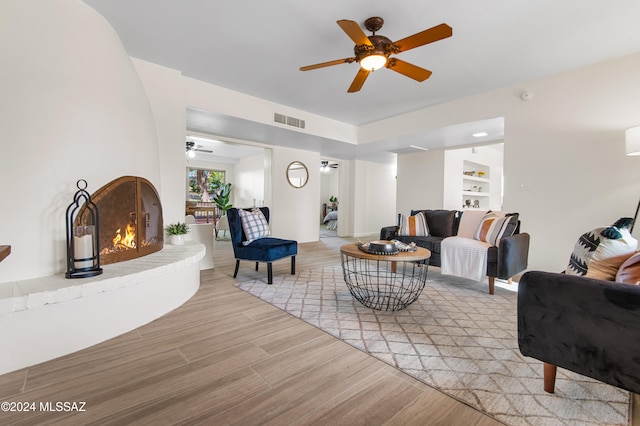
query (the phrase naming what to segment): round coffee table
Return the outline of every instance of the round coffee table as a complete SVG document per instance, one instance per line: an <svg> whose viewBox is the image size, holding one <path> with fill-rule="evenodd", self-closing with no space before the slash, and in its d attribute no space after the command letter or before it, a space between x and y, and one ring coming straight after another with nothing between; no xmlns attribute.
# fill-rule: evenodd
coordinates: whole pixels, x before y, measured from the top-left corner
<svg viewBox="0 0 640 426"><path fill-rule="evenodd" d="M346 244L341 247L341 261L345 282L353 297L365 306L378 310L394 311L402 309L408 306L418 298L426 283L428 263L431 254L429 250L419 247L414 252L403 252L393 255L385 255L371 254L361 250L356 244Z"/></svg>

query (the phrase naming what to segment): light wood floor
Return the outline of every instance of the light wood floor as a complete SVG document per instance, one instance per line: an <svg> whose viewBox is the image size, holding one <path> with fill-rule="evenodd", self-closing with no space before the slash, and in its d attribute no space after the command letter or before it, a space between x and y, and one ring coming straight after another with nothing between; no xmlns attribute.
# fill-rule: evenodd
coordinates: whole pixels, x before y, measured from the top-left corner
<svg viewBox="0 0 640 426"><path fill-rule="evenodd" d="M67 424L124 424L301 425L492 425L500 423L321 331L240 290L232 277L234 262L229 241L217 241L214 249L215 269L201 272L201 290L181 307L159 319L119 337L73 354L0 377L0 401L41 402L86 402L83 412L0 412L0 424ZM339 262L339 246L351 240L328 238L316 243L300 244L296 269L315 268ZM251 263L242 262L238 280L266 279L266 266L256 273ZM289 260L274 263L274 276L289 273Z"/></svg>

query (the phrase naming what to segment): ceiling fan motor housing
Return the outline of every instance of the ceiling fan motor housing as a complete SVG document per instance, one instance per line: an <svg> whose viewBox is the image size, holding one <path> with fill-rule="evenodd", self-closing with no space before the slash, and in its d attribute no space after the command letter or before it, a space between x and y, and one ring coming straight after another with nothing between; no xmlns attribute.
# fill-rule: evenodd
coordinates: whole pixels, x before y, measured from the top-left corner
<svg viewBox="0 0 640 426"><path fill-rule="evenodd" d="M356 61L358 62L365 57L373 54L382 55L386 57L394 53L398 53L398 49L390 39L381 35L373 35L368 37L372 44L370 45L361 44L354 47L354 53L356 57Z"/></svg>

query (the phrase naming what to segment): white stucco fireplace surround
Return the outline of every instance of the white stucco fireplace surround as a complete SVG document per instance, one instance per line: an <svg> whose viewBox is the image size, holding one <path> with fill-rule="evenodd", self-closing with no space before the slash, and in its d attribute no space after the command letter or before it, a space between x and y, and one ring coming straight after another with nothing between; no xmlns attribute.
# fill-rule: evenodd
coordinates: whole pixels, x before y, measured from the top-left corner
<svg viewBox="0 0 640 426"><path fill-rule="evenodd" d="M0 4L1 37L0 52L6 66L0 67L0 116L3 120L0 132L5 141L29 141L30 156L13 144L0 144L0 192L4 199L30 208L1 208L2 244L11 245L11 253L0 264L0 375L82 349L139 327L179 306L195 293L199 285L199 262L206 248L194 242L181 247L165 246L162 250L140 258L102 266L104 274L91 278L65 279L65 211L75 192L78 179L87 180L89 193L120 176L140 176L154 184L161 200L175 199L174 193L184 193L182 179L162 178L160 171L175 155L184 154L184 145L170 142L184 139L184 129L170 135L157 129L165 117L156 121L149 98L132 60L122 45L118 35L103 17L81 0L3 0ZM163 204L163 218L170 224L184 217L184 202Z"/></svg>

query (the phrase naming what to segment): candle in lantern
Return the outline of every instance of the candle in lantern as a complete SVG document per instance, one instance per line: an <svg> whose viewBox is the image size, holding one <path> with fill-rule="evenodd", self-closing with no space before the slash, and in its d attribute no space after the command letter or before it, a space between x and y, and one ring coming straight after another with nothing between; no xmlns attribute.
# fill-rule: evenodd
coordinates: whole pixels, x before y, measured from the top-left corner
<svg viewBox="0 0 640 426"><path fill-rule="evenodd" d="M93 260L91 259L93 256L93 236L90 232L89 234L78 236L74 236L74 245L75 259L89 259L91 260L76 261L74 265L76 269L87 268L93 266Z"/></svg>

